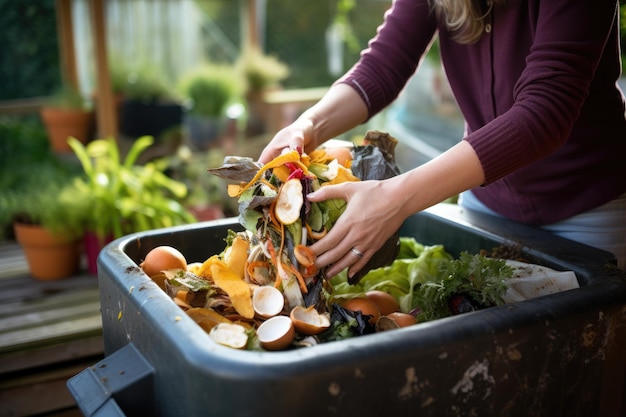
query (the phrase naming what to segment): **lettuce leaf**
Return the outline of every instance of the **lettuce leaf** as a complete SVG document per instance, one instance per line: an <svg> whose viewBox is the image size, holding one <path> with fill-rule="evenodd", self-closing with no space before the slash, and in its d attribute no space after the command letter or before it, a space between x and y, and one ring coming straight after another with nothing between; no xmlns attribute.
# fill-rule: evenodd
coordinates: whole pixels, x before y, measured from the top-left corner
<svg viewBox="0 0 626 417"><path fill-rule="evenodd" d="M402 312L409 312L413 307L413 293L416 286L424 282L437 278L440 263L448 261L452 259L451 255L447 253L442 245L425 246L417 242L412 238L402 237L400 241L400 255L391 265L371 270L355 285L350 285L347 280L347 272L343 271L330 280L333 290L332 297L336 299L345 299L363 295L369 290L380 290L388 293L398 299Z"/></svg>
<svg viewBox="0 0 626 417"><path fill-rule="evenodd" d="M420 311L418 321L428 321L452 315L448 303L452 296L461 294L468 297L481 308L502 304L506 288L506 280L513 276L513 270L504 260L485 257L478 254L474 255L464 252L456 259L449 254L442 245L425 246L412 238L401 237L400 242L400 253L396 260L389 266L372 270L364 276L358 284L350 285L347 280L347 270L329 280L333 288L332 296L333 300L339 300L362 296L369 290L379 290L389 293L397 299L403 312Z"/></svg>

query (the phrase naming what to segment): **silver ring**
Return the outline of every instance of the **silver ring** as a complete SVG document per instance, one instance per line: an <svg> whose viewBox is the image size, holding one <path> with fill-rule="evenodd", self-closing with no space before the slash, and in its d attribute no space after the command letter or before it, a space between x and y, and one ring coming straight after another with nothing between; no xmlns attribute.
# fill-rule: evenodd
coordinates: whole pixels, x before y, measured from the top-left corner
<svg viewBox="0 0 626 417"><path fill-rule="evenodd" d="M364 253L363 253L357 249L356 248L352 248L351 251L354 255L360 258L362 258L364 255Z"/></svg>

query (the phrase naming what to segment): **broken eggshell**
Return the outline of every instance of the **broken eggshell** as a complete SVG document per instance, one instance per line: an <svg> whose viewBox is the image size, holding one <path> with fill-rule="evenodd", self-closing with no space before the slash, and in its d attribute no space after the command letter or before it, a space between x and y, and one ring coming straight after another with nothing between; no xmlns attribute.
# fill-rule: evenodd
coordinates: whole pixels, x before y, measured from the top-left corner
<svg viewBox="0 0 626 417"><path fill-rule="evenodd" d="M232 323L219 323L212 327L209 333L210 338L219 344L236 349L245 349L248 342L248 336L246 328L238 324Z"/></svg>
<svg viewBox="0 0 626 417"><path fill-rule="evenodd" d="M295 329L291 318L284 316L276 316L267 320L260 325L257 330L257 335L260 346L267 350L274 351L285 349L291 344L295 337Z"/></svg>
<svg viewBox="0 0 626 417"><path fill-rule="evenodd" d="M266 285L268 286L260 286L255 288L253 292L252 301L254 311L260 316L264 318L269 318L278 315L283 310L285 301L282 292L273 286Z"/></svg>
<svg viewBox="0 0 626 417"><path fill-rule="evenodd" d="M375 328L377 333L378 332L406 327L417 323L415 317L407 313L398 312L394 312L387 315L381 316L376 323Z"/></svg>
<svg viewBox="0 0 626 417"><path fill-rule="evenodd" d="M327 314L320 313L312 306L307 307L297 306L292 309L290 316L291 319L297 332L306 335L315 335L320 333L329 328L331 323Z"/></svg>

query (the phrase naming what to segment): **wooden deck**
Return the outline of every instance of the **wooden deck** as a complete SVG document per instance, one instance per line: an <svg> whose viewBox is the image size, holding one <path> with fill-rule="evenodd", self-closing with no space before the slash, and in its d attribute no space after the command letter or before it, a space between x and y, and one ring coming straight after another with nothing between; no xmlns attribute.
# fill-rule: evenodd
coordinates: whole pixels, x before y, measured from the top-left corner
<svg viewBox="0 0 626 417"><path fill-rule="evenodd" d="M14 243L1 242L0 247L0 417L45 415L50 416L65 416L80 415L73 399L66 386L66 380L88 367L103 358L103 343L97 277L84 272L64 280L44 282L33 279L29 274L27 265L20 247Z"/></svg>

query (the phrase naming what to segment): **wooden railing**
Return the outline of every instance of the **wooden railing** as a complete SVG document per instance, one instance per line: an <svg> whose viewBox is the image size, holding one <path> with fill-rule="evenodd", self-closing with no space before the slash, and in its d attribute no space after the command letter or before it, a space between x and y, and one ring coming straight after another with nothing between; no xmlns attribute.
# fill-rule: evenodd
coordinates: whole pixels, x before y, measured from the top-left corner
<svg viewBox="0 0 626 417"><path fill-rule="evenodd" d="M4 100L0 101L0 115L7 114L23 114L36 113L44 106L47 101L49 101L49 97L36 97L34 98L29 98L10 100Z"/></svg>

